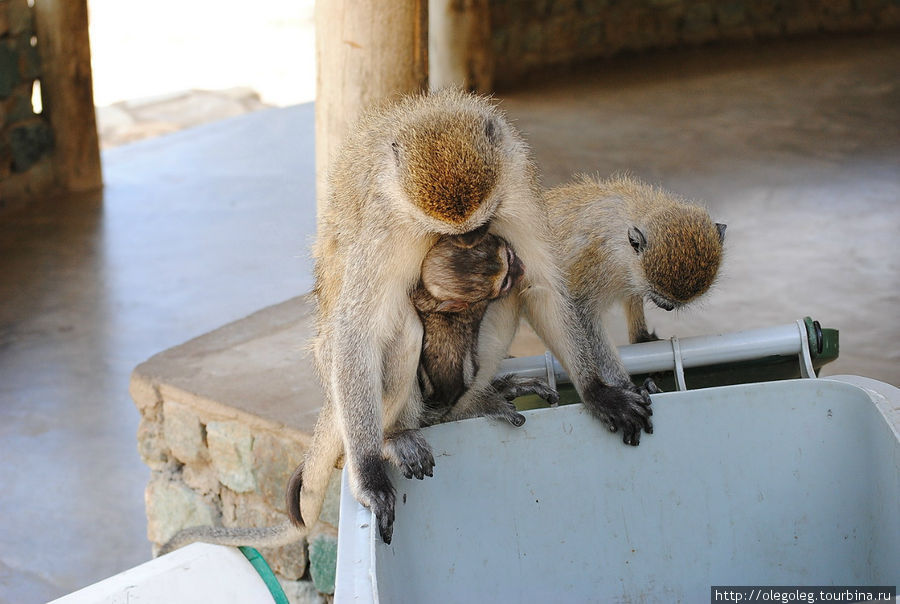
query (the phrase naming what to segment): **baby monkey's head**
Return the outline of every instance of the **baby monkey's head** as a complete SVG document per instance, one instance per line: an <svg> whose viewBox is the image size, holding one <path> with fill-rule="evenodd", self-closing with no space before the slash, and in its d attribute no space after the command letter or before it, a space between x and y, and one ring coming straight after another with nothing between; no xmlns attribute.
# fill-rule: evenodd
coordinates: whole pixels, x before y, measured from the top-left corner
<svg viewBox="0 0 900 604"><path fill-rule="evenodd" d="M713 222L705 210L697 206L679 203L649 217L644 227L635 225L628 229L628 240L637 257L646 281L644 296L659 307L669 311L688 303L706 292L715 280L721 262L726 225Z"/></svg>
<svg viewBox="0 0 900 604"><path fill-rule="evenodd" d="M441 312L459 312L478 302L495 299L504 296L518 284L524 274L524 266L511 247L504 239L488 233L486 225L476 230L462 235L443 235L426 255L423 261L421 274L422 284L431 296L440 302L435 310Z"/></svg>

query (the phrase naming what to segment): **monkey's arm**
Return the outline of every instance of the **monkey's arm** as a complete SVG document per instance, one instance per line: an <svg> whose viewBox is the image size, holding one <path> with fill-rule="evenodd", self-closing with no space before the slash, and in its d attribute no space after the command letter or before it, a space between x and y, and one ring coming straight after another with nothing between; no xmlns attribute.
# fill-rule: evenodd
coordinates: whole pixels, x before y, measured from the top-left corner
<svg viewBox="0 0 900 604"><path fill-rule="evenodd" d="M629 341L632 343L655 341L660 340L654 332L649 332L646 324L643 298L636 296L630 296L623 301L624 310L625 310L629 335Z"/></svg>
<svg viewBox="0 0 900 604"><path fill-rule="evenodd" d="M649 391L632 383L615 349L602 329L596 330L550 281L546 286L533 286L522 297L526 316L538 334L565 367L587 409L613 432L622 429L624 443L638 446L642 429L648 433L653 433Z"/></svg>
<svg viewBox="0 0 900 604"><path fill-rule="evenodd" d="M382 343L372 331L355 329L345 317L334 336L334 359L330 383L338 414L344 445L346 463L350 473L350 483L357 500L376 514L384 543L390 543L394 518L394 488L388 477L382 457L383 440L381 371L382 363ZM364 326L367 322L359 321L355 325Z"/></svg>

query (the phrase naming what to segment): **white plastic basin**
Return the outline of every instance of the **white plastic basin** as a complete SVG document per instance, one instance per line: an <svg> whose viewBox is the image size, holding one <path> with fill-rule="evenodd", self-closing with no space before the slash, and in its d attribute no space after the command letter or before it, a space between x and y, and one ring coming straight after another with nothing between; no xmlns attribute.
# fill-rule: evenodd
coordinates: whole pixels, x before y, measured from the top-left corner
<svg viewBox="0 0 900 604"><path fill-rule="evenodd" d="M847 377L765 383L654 395L655 434L643 437L639 448L628 447L589 416L581 405L529 411L522 429L481 419L436 426L425 431L437 459L433 478L418 481L391 474L398 491L393 544L382 544L370 513L354 500L343 485L336 598L338 602L442 603L499 602L709 602L710 585L896 585L900 574L900 390L866 378Z"/></svg>

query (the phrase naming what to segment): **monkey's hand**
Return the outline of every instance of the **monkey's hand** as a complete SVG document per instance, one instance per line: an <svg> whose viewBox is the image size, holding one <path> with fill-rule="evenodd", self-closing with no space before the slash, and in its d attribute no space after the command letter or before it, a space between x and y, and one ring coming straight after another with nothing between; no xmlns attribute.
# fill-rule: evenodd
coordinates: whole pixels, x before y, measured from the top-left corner
<svg viewBox="0 0 900 604"><path fill-rule="evenodd" d="M623 443L634 446L639 445L642 428L648 435L653 433L651 418L652 414L650 394L660 391L649 377L640 388L628 382L621 387L610 386L598 380L589 383L584 393L583 400L586 408L597 418L606 425L611 432L616 432L621 428L623 432Z"/></svg>
<svg viewBox="0 0 900 604"><path fill-rule="evenodd" d="M417 429L406 429L391 435L385 438L383 449L384 458L396 466L407 479L414 477L421 480L426 476L433 477L434 458L430 447Z"/></svg>
<svg viewBox="0 0 900 604"><path fill-rule="evenodd" d="M395 512L395 490L388 476L382 459L377 456L371 456L363 459L360 465L358 485L355 493L358 501L375 513L380 534L384 543L390 544L392 537Z"/></svg>

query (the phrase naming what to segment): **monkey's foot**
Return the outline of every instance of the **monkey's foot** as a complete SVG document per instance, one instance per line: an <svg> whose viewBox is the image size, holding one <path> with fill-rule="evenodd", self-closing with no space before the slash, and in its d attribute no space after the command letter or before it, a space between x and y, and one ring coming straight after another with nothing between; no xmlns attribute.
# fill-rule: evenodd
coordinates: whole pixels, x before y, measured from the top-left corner
<svg viewBox="0 0 900 604"><path fill-rule="evenodd" d="M384 543L390 544L392 537L395 512L395 490L386 472L383 461L380 457L371 456L362 460L359 469L359 480L356 495L359 502L374 512L377 520L379 532Z"/></svg>
<svg viewBox="0 0 900 604"><path fill-rule="evenodd" d="M638 333L634 339L633 343L642 343L647 342L658 341L661 339L656 335L655 331L651 332L647 332L646 330L643 330Z"/></svg>
<svg viewBox="0 0 900 604"><path fill-rule="evenodd" d="M430 447L418 430L408 429L391 435L385 438L383 449L383 454L386 459L397 467L407 479L414 477L421 480L426 476L433 477L434 458Z"/></svg>
<svg viewBox="0 0 900 604"><path fill-rule="evenodd" d="M634 446L639 445L642 428L648 435L653 433L651 418L652 414L649 385L656 391L660 391L648 377L642 388L629 383L624 387L615 387L604 384L598 380L588 384L584 394L584 404L590 412L608 427L611 432L616 432L621 428L623 432L623 443Z"/></svg>
<svg viewBox="0 0 900 604"><path fill-rule="evenodd" d="M652 378L648 377L644 381L640 391L642 395L645 399L647 405L651 404L649 396L651 394L657 394L663 392L655 383Z"/></svg>
<svg viewBox="0 0 900 604"><path fill-rule="evenodd" d="M558 405L559 401L559 395L557 391L549 386L545 381L537 378L527 378L514 375L510 375L502 378L495 379L492 383L492 387L496 389L506 400L511 401L518 397L530 394L538 395L546 401L552 406Z"/></svg>

